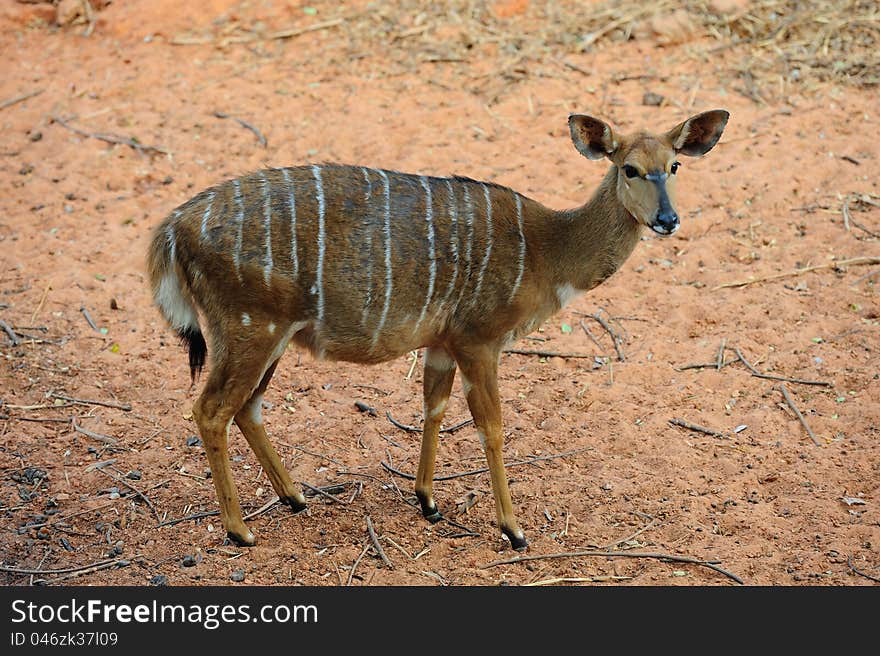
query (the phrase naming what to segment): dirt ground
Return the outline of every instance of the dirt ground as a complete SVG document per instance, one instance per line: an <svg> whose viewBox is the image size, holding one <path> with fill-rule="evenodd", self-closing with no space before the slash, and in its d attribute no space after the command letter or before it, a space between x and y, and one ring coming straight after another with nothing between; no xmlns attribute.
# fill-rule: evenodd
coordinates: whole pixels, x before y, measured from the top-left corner
<svg viewBox="0 0 880 656"><path fill-rule="evenodd" d="M421 361L413 356L375 367L320 361L290 349L267 393L264 414L270 436L295 479L329 489L297 517L272 502L272 486L235 428L230 450L236 483L258 545L242 549L227 543L190 408L196 396L182 350L152 304L145 277L145 252L152 228L174 207L210 184L257 168L329 161L440 175L454 173L505 184L556 209L582 204L598 184L608 164L582 159L569 141L566 119L571 111L601 116L620 129L666 130L696 111L725 107L732 117L720 144L704 158L683 160L678 187L682 229L670 239L647 234L617 275L552 318L515 348L587 355L583 358L504 354L500 369L507 461L551 457L509 468L514 505L534 556L588 550L664 554L715 562L748 585L873 585L880 576L880 307L878 303L880 210L877 87L811 73L771 74L772 65L748 69L749 48L727 45L690 14L623 19L606 12L604 32L584 40L567 13L575 3L496 2L403 3L193 0L93 3L90 17L60 16L51 4L2 3L0 82L0 317L10 330L0 333L0 583L115 584L494 585L498 584L731 585L734 580L709 566L642 557L564 557L482 567L515 555L497 531L488 474L458 476L436 483L437 504L455 522L430 525L413 506L412 483L384 467L415 473L420 437L391 425L384 413L416 427L421 421ZM438 477L480 469L485 462L473 427L464 427L441 438ZM830 384L784 383L815 437L815 445L781 394L780 381L751 375L735 349L761 373ZM458 382L446 417L450 426L469 417ZM392 570L372 549L365 518L370 517ZM621 360L607 331L592 317L598 313L620 337ZM718 11L747 12L749 2L717 1ZM672 418L708 427L714 436L671 424ZM377 417L355 409L356 400L377 409ZM607 4L577 2L581 13Z"/></svg>

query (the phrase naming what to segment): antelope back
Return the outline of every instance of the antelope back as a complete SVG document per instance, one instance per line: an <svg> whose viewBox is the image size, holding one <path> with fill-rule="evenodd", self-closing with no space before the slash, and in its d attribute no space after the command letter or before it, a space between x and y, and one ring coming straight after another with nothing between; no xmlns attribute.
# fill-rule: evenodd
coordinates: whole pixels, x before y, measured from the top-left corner
<svg viewBox="0 0 880 656"><path fill-rule="evenodd" d="M514 306L528 267L523 212L532 202L507 188L464 178L439 178L349 166L327 165L262 170L205 190L174 211L160 229L173 243L175 255L192 296L212 326L222 326L222 332L284 328L302 324L293 339L323 357L363 362L382 362L420 346L440 342L448 332L485 330L490 312L500 319Z"/></svg>

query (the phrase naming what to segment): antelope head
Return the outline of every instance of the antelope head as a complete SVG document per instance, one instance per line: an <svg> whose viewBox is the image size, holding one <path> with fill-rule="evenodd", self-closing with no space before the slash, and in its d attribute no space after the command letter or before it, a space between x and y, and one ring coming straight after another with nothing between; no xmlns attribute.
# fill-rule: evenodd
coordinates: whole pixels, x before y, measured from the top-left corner
<svg viewBox="0 0 880 656"><path fill-rule="evenodd" d="M616 192L618 199L635 220L663 236L673 235L678 229L681 222L674 206L675 179L680 163L677 156L699 157L708 152L717 143L728 121L729 113L724 110L712 110L695 115L663 134L657 135L642 131L631 135L618 135L604 122L591 116L574 114L569 117L569 125L573 142L578 151L589 159L608 158L617 168Z"/></svg>

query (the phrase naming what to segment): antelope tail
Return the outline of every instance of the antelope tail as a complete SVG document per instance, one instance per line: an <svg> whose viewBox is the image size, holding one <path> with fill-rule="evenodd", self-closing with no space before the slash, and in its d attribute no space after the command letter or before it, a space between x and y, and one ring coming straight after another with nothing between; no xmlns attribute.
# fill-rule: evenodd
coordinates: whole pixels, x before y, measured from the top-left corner
<svg viewBox="0 0 880 656"><path fill-rule="evenodd" d="M168 323L177 333L182 343L188 350L191 377L194 382L204 366L207 352L207 346L198 322L198 314L183 271L176 257L176 241L173 218L161 223L154 234L148 253L147 267L154 300Z"/></svg>

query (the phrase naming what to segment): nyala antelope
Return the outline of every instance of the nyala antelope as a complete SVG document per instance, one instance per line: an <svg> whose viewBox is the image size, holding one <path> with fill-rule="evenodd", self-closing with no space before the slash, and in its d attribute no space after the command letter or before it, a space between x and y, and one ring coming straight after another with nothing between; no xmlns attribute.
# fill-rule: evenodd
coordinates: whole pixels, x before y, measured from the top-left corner
<svg viewBox="0 0 880 656"><path fill-rule="evenodd" d="M263 170L208 188L177 208L156 230L147 263L155 302L168 322L187 345L193 379L205 364L207 335L213 359L210 375L192 411L207 453L224 526L231 541L252 546L255 538L243 520L226 450L229 430L234 420L256 455L282 502L299 512L307 503L267 439L262 418L262 397L290 340L321 358L371 364L385 362L424 346L424 423L415 490L424 517L433 522L443 519L433 497L433 477L439 430L457 369L488 462L499 528L517 551L528 545L515 517L502 458L502 418L497 377L501 348L532 331L579 293L592 289L616 272L634 249L645 226L661 236L674 234L680 223L672 199L680 155L699 157L715 146L729 118L726 110L699 113L664 133L617 134L605 122L582 114L568 117L571 137L577 150L589 159L609 158L611 166L592 198L580 208L556 212L506 187L461 177L441 178L360 167L325 164Z"/></svg>

